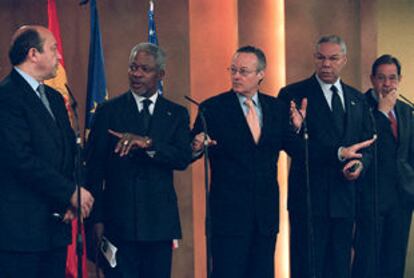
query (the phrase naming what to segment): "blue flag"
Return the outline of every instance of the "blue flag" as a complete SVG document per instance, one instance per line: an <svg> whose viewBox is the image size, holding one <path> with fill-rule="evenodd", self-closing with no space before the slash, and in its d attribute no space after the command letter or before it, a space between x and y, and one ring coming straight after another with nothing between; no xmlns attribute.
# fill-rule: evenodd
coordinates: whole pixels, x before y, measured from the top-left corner
<svg viewBox="0 0 414 278"><path fill-rule="evenodd" d="M150 6L148 12L148 42L158 45L158 40L156 32L156 27L154 17L154 2L151 0L150 1ZM158 89L161 95L163 92L163 84L161 80L158 84Z"/></svg>
<svg viewBox="0 0 414 278"><path fill-rule="evenodd" d="M156 31L156 27L154 19L154 5L153 1L150 1L150 6L148 12L148 41L153 44L158 45L158 41Z"/></svg>
<svg viewBox="0 0 414 278"><path fill-rule="evenodd" d="M87 94L86 106L85 121L85 130L90 128L93 115L98 105L107 99L107 92L104 67L104 61L101 35L99 27L99 19L96 4L96 0L90 0L90 35L89 58L88 71Z"/></svg>

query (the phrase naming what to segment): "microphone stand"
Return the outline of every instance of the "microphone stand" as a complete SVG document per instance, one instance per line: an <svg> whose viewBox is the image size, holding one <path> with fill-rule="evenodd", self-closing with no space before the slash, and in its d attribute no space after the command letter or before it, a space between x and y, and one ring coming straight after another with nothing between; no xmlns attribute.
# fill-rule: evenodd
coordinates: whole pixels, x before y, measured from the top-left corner
<svg viewBox="0 0 414 278"><path fill-rule="evenodd" d="M400 94L399 93L399 98L400 96L402 100L413 109L414 109L414 103L411 101L406 97Z"/></svg>
<svg viewBox="0 0 414 278"><path fill-rule="evenodd" d="M378 237L379 233L379 223L378 200L378 173L379 175L378 168L378 149L377 140L373 142L373 151L374 161L373 169L374 173L373 190L372 210L373 222L373 226L372 230L373 234L374 256L374 261L373 265L374 267L373 274L376 278L379 268L379 241ZM372 108L370 108L369 113L372 124L374 134L373 135L374 138L377 139L378 137L378 133L375 119L373 113Z"/></svg>
<svg viewBox="0 0 414 278"><path fill-rule="evenodd" d="M309 157L309 137L306 118L302 114L299 109L295 108L303 120L302 124L303 130L303 134L305 150L304 149L305 155L305 171L306 193L307 191L306 198L307 214L308 238L308 246L307 250L308 256L308 268L309 266L308 272L310 278L316 278L315 260L314 239L314 234L312 214L312 204L311 197L310 180Z"/></svg>
<svg viewBox="0 0 414 278"><path fill-rule="evenodd" d="M83 243L82 233L81 204L81 194L80 185L83 184L82 161L82 141L80 133L79 121L79 117L77 111L77 102L72 92L67 84L65 84L71 99L71 107L73 112L74 118L73 122L74 126L73 128L75 132L76 140L75 170L74 179L76 185L77 195L77 230L76 243L77 265L77 270L78 278L82 278L83 274L82 267Z"/></svg>
<svg viewBox="0 0 414 278"><path fill-rule="evenodd" d="M204 132L203 148L204 156L204 169L205 181L204 179L205 187L205 194L206 214L205 223L206 245L206 254L207 278L211 278L212 268L211 245L211 217L210 213L209 190L209 162L208 141L207 124L204 113L204 110L197 101L188 96L185 96L185 99L194 104L199 108L198 113L201 120L203 132Z"/></svg>

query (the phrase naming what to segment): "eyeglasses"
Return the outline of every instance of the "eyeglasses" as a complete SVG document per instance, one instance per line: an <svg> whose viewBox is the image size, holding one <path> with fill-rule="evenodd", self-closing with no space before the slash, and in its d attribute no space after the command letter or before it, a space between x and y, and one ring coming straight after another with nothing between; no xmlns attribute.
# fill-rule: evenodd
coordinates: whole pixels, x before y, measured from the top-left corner
<svg viewBox="0 0 414 278"><path fill-rule="evenodd" d="M140 65L133 64L129 65L129 70L132 72L137 72L139 70L144 73L149 73L155 70L157 68L153 67L150 67L146 65Z"/></svg>
<svg viewBox="0 0 414 278"><path fill-rule="evenodd" d="M230 72L231 75L236 75L238 72L241 76L245 77L254 72L258 72L255 70L249 70L244 68L238 69L233 67L230 67L226 69Z"/></svg>
<svg viewBox="0 0 414 278"><path fill-rule="evenodd" d="M386 82L387 80L391 82L397 82L399 80L398 75L393 75L387 76L383 75L379 74L381 75L375 76L375 79L381 82Z"/></svg>

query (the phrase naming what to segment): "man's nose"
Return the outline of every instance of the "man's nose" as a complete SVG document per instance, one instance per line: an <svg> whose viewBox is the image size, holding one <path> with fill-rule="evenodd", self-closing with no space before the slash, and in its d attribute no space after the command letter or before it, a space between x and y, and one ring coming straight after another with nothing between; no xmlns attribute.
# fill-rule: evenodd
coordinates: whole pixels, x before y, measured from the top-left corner
<svg viewBox="0 0 414 278"><path fill-rule="evenodd" d="M326 67L330 66L330 62L331 63L329 59L323 59L322 65Z"/></svg>

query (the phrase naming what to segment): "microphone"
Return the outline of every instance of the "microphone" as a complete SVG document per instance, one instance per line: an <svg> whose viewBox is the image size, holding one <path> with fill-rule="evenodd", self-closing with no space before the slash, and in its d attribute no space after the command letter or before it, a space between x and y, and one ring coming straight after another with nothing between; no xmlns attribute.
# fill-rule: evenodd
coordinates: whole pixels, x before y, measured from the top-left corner
<svg viewBox="0 0 414 278"><path fill-rule="evenodd" d="M199 107L200 105L201 104L192 98L186 95L184 97L185 99Z"/></svg>
<svg viewBox="0 0 414 278"><path fill-rule="evenodd" d="M205 112L205 107L203 107L200 105L202 104L192 98L186 95L183 97L188 101L192 103L198 107L198 108L201 113Z"/></svg>
<svg viewBox="0 0 414 278"><path fill-rule="evenodd" d="M369 115L373 129L373 138L377 139L377 127L375 119L373 113L373 109L371 106L369 109Z"/></svg>
<svg viewBox="0 0 414 278"><path fill-rule="evenodd" d="M414 108L414 103L408 99L408 98L401 94L399 94L398 97L400 98L407 104L412 108Z"/></svg>
<svg viewBox="0 0 414 278"><path fill-rule="evenodd" d="M77 103L76 99L73 94L69 86L65 83L65 86L69 94L71 102L71 106L72 110L76 110L78 104Z"/></svg>

